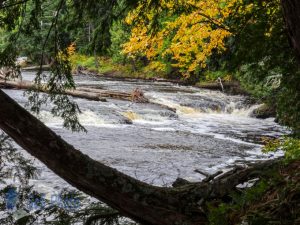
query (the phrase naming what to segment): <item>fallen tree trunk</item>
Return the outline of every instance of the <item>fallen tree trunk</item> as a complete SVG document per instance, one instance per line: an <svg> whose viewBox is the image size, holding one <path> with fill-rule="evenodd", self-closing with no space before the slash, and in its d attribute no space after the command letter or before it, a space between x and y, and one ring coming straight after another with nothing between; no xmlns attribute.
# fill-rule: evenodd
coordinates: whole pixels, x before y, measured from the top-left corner
<svg viewBox="0 0 300 225"><path fill-rule="evenodd" d="M96 93L102 96L103 97L117 99L131 101L132 99L132 94L130 93L119 92L115 91L101 90L93 88L79 87L76 90L82 91L88 93Z"/></svg>
<svg viewBox="0 0 300 225"><path fill-rule="evenodd" d="M136 97L135 90L131 93L129 93L107 90L101 90L93 88L79 87L74 90L66 90L61 94L66 94L75 97L82 98L95 101L99 101L106 102L106 98L119 99L117 100L133 101L139 103L147 103L152 104L173 112L177 110L168 106L153 102L152 102L143 95L137 96ZM29 81L24 80L20 81L13 81L2 79L0 75L0 87L4 88L21 89L28 89L37 90L42 92L49 93L49 91L46 86L42 86L38 87L33 83Z"/></svg>
<svg viewBox="0 0 300 225"><path fill-rule="evenodd" d="M75 90L64 90L63 94L66 94L75 97L84 98L89 100L100 101L106 101L105 97L106 98L110 98L124 100L131 101L132 99L132 94L128 93L113 91L95 89L89 88L80 87ZM12 81L1 79L0 80L0 87L6 88L23 89L30 89L37 90L39 91L49 93L48 89L44 86L38 87L33 83L32 82L23 80L24 81Z"/></svg>
<svg viewBox="0 0 300 225"><path fill-rule="evenodd" d="M220 84L221 83L215 82L205 82L198 84L195 86L202 88L217 90L222 90L222 88ZM238 87L239 86L237 82L223 82L222 84L224 88Z"/></svg>
<svg viewBox="0 0 300 225"><path fill-rule="evenodd" d="M107 98L115 98L123 100L131 101L141 103L147 103L158 106L164 109L169 110L175 113L176 111L176 109L159 103L154 102L145 97L144 95L140 96L136 96L135 94L135 90L131 93L130 94L128 93L113 91L100 90L98 89L82 87L78 87L77 90L86 92L90 92L102 94L100 95Z"/></svg>
<svg viewBox="0 0 300 225"><path fill-rule="evenodd" d="M15 81L1 80L0 78L0 87L7 88L22 89L26 89L37 90L41 92L49 93L49 90L44 86L43 85L39 87L31 82L29 81ZM93 93L88 93L83 91L77 90L65 90L60 94L66 94L75 97L84 98L90 100L96 101L100 101L104 102L107 100L101 94Z"/></svg>
<svg viewBox="0 0 300 225"><path fill-rule="evenodd" d="M36 71L41 69L41 66L26 66L28 67L23 67L22 70L25 71ZM51 69L51 65L43 65L42 68L44 70L49 70Z"/></svg>
<svg viewBox="0 0 300 225"><path fill-rule="evenodd" d="M210 179L203 182L188 184L174 188L165 188L152 186L137 180L99 162L82 153L66 142L41 122L20 106L0 89L0 127L22 147L29 153L41 161L54 172L73 186L86 193L106 203L119 211L124 215L140 223L150 225L171 225L175 224L196 225L207 224L208 221L205 208L207 201L221 199L233 190L236 185L249 179L254 177L258 177L269 167L273 166L273 162L267 162L257 165L253 165L248 168L239 168L235 171L221 175L213 180Z"/></svg>

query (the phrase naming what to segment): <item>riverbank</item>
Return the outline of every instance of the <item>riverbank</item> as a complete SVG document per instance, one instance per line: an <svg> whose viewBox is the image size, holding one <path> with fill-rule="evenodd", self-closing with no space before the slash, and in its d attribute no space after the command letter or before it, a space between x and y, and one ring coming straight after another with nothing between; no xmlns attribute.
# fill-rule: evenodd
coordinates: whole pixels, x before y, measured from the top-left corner
<svg viewBox="0 0 300 225"><path fill-rule="evenodd" d="M191 79L184 78L181 76L169 74L165 72L159 72L155 70L148 66L139 66L127 63L115 63L112 59L105 57L99 57L96 61L94 57L76 54L70 58L74 74L84 74L89 75L102 76L117 79L134 79L147 80L159 82L168 82L183 85L187 85L213 90L219 90L226 93L231 94L235 94L250 95L245 89L243 89L238 81L233 79L230 75L226 75L225 73L212 74L207 74L203 75L203 78Z"/></svg>
<svg viewBox="0 0 300 225"><path fill-rule="evenodd" d="M168 82L183 85L188 85L213 90L218 90L230 94L235 94L250 95L245 89L241 87L240 83L229 75L220 71L203 74L203 77L195 78L191 79L170 73L163 72L159 72L148 66L144 65L137 65L133 63L122 63L114 62L110 57L96 57L78 54L70 55L70 61L74 75L80 74L109 77L120 80L131 79L147 80L159 82ZM23 67L23 70L29 71L38 70L40 66L31 65L29 66ZM43 65L43 70L51 70L50 65Z"/></svg>
<svg viewBox="0 0 300 225"><path fill-rule="evenodd" d="M140 71L133 72L131 73L127 70L126 66L122 67L117 66L117 68L113 68L109 69L106 66L106 69L100 69L98 70L93 68L89 68L84 66L79 66L72 71L74 75L80 74L97 76L101 76L115 79L120 80L133 79L150 81L161 82L168 82L176 84L184 85L188 85L196 87L208 89L213 90L219 90L224 92L228 94L236 94L249 95L249 93L241 87L238 81L222 81L220 84L220 81L212 81L198 82L194 84L184 80L176 79L170 79L166 78L158 73L155 75L149 75L149 73L144 73ZM24 71L33 71L38 70L41 66L29 66L21 68ZM50 70L50 65L44 65L43 68L45 70ZM121 70L117 70L118 67Z"/></svg>
<svg viewBox="0 0 300 225"><path fill-rule="evenodd" d="M105 57L99 57L96 64L95 57L76 54L70 58L74 76L79 74L110 78L121 81L132 80L132 79L157 82L168 82L185 86L189 85L190 86L212 90L217 90L232 95L244 95L249 97L251 104L260 103L264 103L259 100L252 97L251 94L240 85L239 81L232 79L227 74L225 77L221 78L224 74L220 73L213 74L204 74L202 79L208 79L195 82L183 78L171 79L165 73L152 71L148 67L142 66L135 68L129 64L114 63L112 59ZM258 118L263 118L276 117L276 110L265 103L262 107L255 111L252 116ZM40 66L23 67L24 70L31 71ZM42 67L49 71L50 66L46 65Z"/></svg>
<svg viewBox="0 0 300 225"><path fill-rule="evenodd" d="M168 82L181 85L185 85L219 91L232 95L244 95L249 97L249 101L253 104L258 103L256 104L262 103L261 107L254 111L252 116L256 118L265 119L271 117L276 117L276 109L266 103L251 96L251 94L244 88L242 86L238 80L234 79L229 74L218 72L203 75L206 80L202 80L199 78L197 82L182 78L170 79L166 73L154 71L145 66L137 67L127 64L114 63L112 59L103 57L98 59L98 66L96 66L95 58L82 55L76 55L76 54L70 58L74 74L80 74L98 76L107 77L119 80L135 79L142 80L160 82Z"/></svg>

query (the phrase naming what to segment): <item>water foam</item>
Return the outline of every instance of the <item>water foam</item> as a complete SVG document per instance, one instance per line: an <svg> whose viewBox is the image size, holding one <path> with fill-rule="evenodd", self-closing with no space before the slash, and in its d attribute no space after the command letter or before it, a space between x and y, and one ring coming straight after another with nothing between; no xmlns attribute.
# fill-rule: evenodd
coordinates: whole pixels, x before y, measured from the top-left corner
<svg viewBox="0 0 300 225"><path fill-rule="evenodd" d="M98 114L90 110L85 110L77 116L81 125L86 126L93 126L97 127L106 126L114 127L117 125L115 124L114 124L109 121L107 121ZM37 115L36 115L40 120L48 126L51 127L61 128L63 125L63 119L59 117L53 116L53 114L49 111L43 110Z"/></svg>

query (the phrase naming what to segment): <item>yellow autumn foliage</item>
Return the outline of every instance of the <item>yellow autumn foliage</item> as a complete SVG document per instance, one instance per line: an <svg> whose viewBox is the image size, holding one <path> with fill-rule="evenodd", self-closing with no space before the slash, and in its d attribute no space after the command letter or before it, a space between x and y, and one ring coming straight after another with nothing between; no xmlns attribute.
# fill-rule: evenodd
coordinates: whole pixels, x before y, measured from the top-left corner
<svg viewBox="0 0 300 225"><path fill-rule="evenodd" d="M57 59L63 61L67 62L68 61L70 62L71 61L71 57L75 54L76 50L76 46L74 42L70 44L65 50L65 51L62 50L58 51L57 55Z"/></svg>
<svg viewBox="0 0 300 225"><path fill-rule="evenodd" d="M198 69L205 68L209 57L215 52L221 52L226 50L225 44L225 40L232 35L229 28L225 24L226 19L230 16L235 5L243 0L185 0L162 0L158 8L145 10L142 4L133 11L129 13L125 21L132 26L131 35L130 40L123 45L123 53L130 57L134 58L137 56L145 56L150 60L155 62L160 58L170 59L172 66L178 68L184 76L188 77L192 73ZM162 14L165 21L161 21L163 27L153 34L151 32L151 20L156 16ZM192 8L191 12L178 14L175 10L181 7L188 7ZM152 67L156 67L160 70L164 69L162 63L152 63ZM143 14L145 19L143 21L139 20L141 14Z"/></svg>

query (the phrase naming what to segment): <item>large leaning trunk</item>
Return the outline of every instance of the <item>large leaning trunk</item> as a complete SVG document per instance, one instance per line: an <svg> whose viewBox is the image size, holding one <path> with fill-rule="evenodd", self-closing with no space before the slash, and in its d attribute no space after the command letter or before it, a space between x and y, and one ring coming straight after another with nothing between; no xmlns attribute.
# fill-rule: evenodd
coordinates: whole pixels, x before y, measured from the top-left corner
<svg viewBox="0 0 300 225"><path fill-rule="evenodd" d="M298 58L299 64L300 62L300 1L298 0L281 0L283 11L285 21L290 42L292 46L295 50Z"/></svg>

